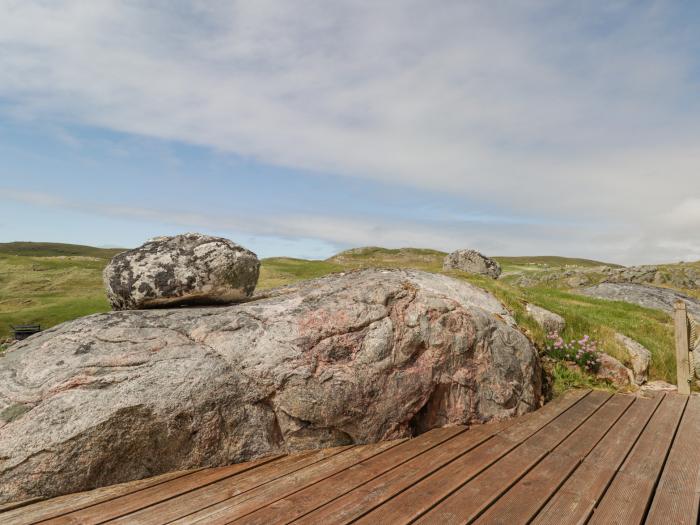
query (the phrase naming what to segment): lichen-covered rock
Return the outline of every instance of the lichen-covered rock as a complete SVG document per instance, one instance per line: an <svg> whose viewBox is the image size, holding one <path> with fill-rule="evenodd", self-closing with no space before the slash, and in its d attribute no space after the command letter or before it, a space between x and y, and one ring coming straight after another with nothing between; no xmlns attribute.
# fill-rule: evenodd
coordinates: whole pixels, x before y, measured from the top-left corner
<svg viewBox="0 0 700 525"><path fill-rule="evenodd" d="M103 278L109 300L114 310L151 308L187 304L207 305L231 303L251 296L258 281L260 262L255 254L227 239L194 233L190 233L171 237L158 237L150 240L140 247L120 253L114 257L104 270Z"/></svg>
<svg viewBox="0 0 700 525"><path fill-rule="evenodd" d="M466 272L485 275L495 279L499 277L501 273L501 267L496 261L474 250L461 249L453 252L447 255L443 262L443 270L458 270Z"/></svg>
<svg viewBox="0 0 700 525"><path fill-rule="evenodd" d="M442 425L467 424L516 416L537 408L541 400L541 369L536 349L516 327L501 303L484 290L447 276L414 271L373 269L334 275L269 292L263 298L230 306L123 311L92 315L49 329L13 346L0 360L0 503L38 496L48 497L187 468L228 464L273 453L405 437Z"/></svg>
<svg viewBox="0 0 700 525"><path fill-rule="evenodd" d="M526 306L526 310L531 317L541 326L546 333L561 333L565 329L566 323L565 319L561 316L555 313L533 304L528 303Z"/></svg>
<svg viewBox="0 0 700 525"><path fill-rule="evenodd" d="M648 375L648 371L651 360L651 352L638 342L620 333L616 333L615 336L617 342L624 347L628 354L634 377L634 381L637 385L641 385L647 381Z"/></svg>

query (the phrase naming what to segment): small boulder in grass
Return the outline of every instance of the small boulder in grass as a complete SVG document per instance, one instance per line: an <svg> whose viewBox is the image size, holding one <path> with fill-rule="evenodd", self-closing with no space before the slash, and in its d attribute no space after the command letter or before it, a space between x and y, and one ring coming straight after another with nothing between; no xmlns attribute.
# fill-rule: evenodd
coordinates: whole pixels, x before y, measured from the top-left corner
<svg viewBox="0 0 700 525"><path fill-rule="evenodd" d="M636 341L620 333L616 333L615 336L617 342L625 348L629 356L630 362L634 376L634 381L637 385L641 385L647 381L648 377L648 372L651 360L651 352L646 348Z"/></svg>
<svg viewBox="0 0 700 525"><path fill-rule="evenodd" d="M623 365L620 361L605 353L599 352L598 358L599 366L595 376L599 379L608 381L617 387L627 387L634 384L634 376L632 371Z"/></svg>
<svg viewBox="0 0 700 525"><path fill-rule="evenodd" d="M448 254L443 261L443 270L458 270L470 273L485 275L497 280L501 273L501 268L499 263L475 250L460 249Z"/></svg>
<svg viewBox="0 0 700 525"><path fill-rule="evenodd" d="M103 278L109 300L114 310L142 309L186 305L212 305L233 303L250 297L254 292L259 274L260 263L255 253L227 239L195 233L188 233L171 237L158 237L150 240L140 247L120 253L114 257L104 270Z"/></svg>
<svg viewBox="0 0 700 525"><path fill-rule="evenodd" d="M554 333L558 334L564 331L566 324L565 319L561 316L555 313L533 304L528 303L526 306L526 311L547 334Z"/></svg>

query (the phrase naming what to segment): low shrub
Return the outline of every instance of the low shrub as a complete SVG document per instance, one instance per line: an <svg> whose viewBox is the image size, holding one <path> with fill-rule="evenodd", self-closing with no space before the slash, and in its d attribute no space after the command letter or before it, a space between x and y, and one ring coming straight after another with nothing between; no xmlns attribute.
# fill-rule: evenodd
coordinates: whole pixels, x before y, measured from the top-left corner
<svg viewBox="0 0 700 525"><path fill-rule="evenodd" d="M599 354L597 348L597 343L586 334L580 339L574 339L566 342L557 332L552 332L547 335L547 340L545 344L545 349L547 354L554 359L561 361L567 361L575 363L583 369L592 373L596 373L600 366Z"/></svg>

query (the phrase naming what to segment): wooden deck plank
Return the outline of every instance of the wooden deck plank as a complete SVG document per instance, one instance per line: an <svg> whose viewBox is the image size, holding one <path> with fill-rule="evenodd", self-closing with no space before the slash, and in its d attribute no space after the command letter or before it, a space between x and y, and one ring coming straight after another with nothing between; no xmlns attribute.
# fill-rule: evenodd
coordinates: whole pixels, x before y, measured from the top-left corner
<svg viewBox="0 0 700 525"><path fill-rule="evenodd" d="M416 521L416 523L431 524L435 523L448 524L466 523L478 517L486 508L568 436L573 432L610 399L611 394L597 391L590 394L512 451L454 492Z"/></svg>
<svg viewBox="0 0 700 525"><path fill-rule="evenodd" d="M196 472L202 469L191 470L168 473L153 477L95 489L88 491L61 496L47 500L36 502L30 505L17 508L0 514L0 523L11 525L26 525L39 522L106 501L172 480ZM272 460L279 456L268 458Z"/></svg>
<svg viewBox="0 0 700 525"><path fill-rule="evenodd" d="M483 426L465 433L379 477L364 485L302 517L293 523L307 524L322 523L326 524L347 523L360 517L403 491L416 484L434 472L487 441L492 436L483 432ZM497 433L500 439L512 442L525 439L572 407L581 402L589 392L575 392L521 419L521 421Z"/></svg>
<svg viewBox="0 0 700 525"><path fill-rule="evenodd" d="M510 525L527 524L533 518L560 486L578 466L586 455L593 449L634 401L634 397L621 395L613 397L584 423L502 496L475 521L480 524L505 523Z"/></svg>
<svg viewBox="0 0 700 525"><path fill-rule="evenodd" d="M203 470L160 485L126 495L55 518L45 522L54 525L73 524L90 525L117 518L175 497L233 477L244 476L258 477L257 469L267 467L266 471L272 476L280 470L299 468L332 454L338 453L338 450L317 451L279 458L271 462L262 460Z"/></svg>
<svg viewBox="0 0 700 525"><path fill-rule="evenodd" d="M553 523L568 525L584 523L588 518L649 420L663 398L663 394L651 399L637 398L632 405L584 460L579 467L557 492L533 521L533 525L549 525Z"/></svg>
<svg viewBox="0 0 700 525"><path fill-rule="evenodd" d="M249 525L280 525L291 521L350 491L364 483L371 480L465 431L467 427L448 427L430 431L385 452L355 465L324 480L318 484L310 486L264 507L234 522Z"/></svg>
<svg viewBox="0 0 700 525"><path fill-rule="evenodd" d="M130 524L151 525L168 523L230 498L242 497L260 487L296 473L334 459L353 449L353 446L344 446L296 454L288 458L300 456L298 461L291 461L285 464L272 464L260 467L245 475L226 478L205 486L198 487L192 490L162 501L157 502L111 520L110 524ZM386 442L387 447L393 446L391 442Z"/></svg>
<svg viewBox="0 0 700 525"><path fill-rule="evenodd" d="M700 504L700 447L697 442L700 435L700 395L695 394L690 397L653 500L646 523L652 525L672 523L676 525L696 525L700 519L698 515Z"/></svg>
<svg viewBox="0 0 700 525"><path fill-rule="evenodd" d="M237 497L231 498L172 522L173 524L182 523L192 524L199 523L210 525L222 525L253 512L271 503L327 478L354 465L400 444L406 440L397 440L368 445L356 446L328 460L312 465L254 489Z"/></svg>
<svg viewBox="0 0 700 525"><path fill-rule="evenodd" d="M589 524L637 524L642 523L667 454L679 423L688 397L669 393L665 397L609 487L590 519Z"/></svg>

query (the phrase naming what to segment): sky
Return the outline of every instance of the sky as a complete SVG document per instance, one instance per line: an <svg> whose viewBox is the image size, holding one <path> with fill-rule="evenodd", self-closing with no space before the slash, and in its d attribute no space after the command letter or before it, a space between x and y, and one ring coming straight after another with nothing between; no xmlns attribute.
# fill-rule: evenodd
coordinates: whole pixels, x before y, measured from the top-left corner
<svg viewBox="0 0 700 525"><path fill-rule="evenodd" d="M449 250L472 247L490 255L565 255L629 264L700 260L700 1L431 0L260 0L236 1L0 0L0 242L23 240L133 247L154 236L194 231L228 237L260 255L322 258L355 246L422 247Z"/></svg>

